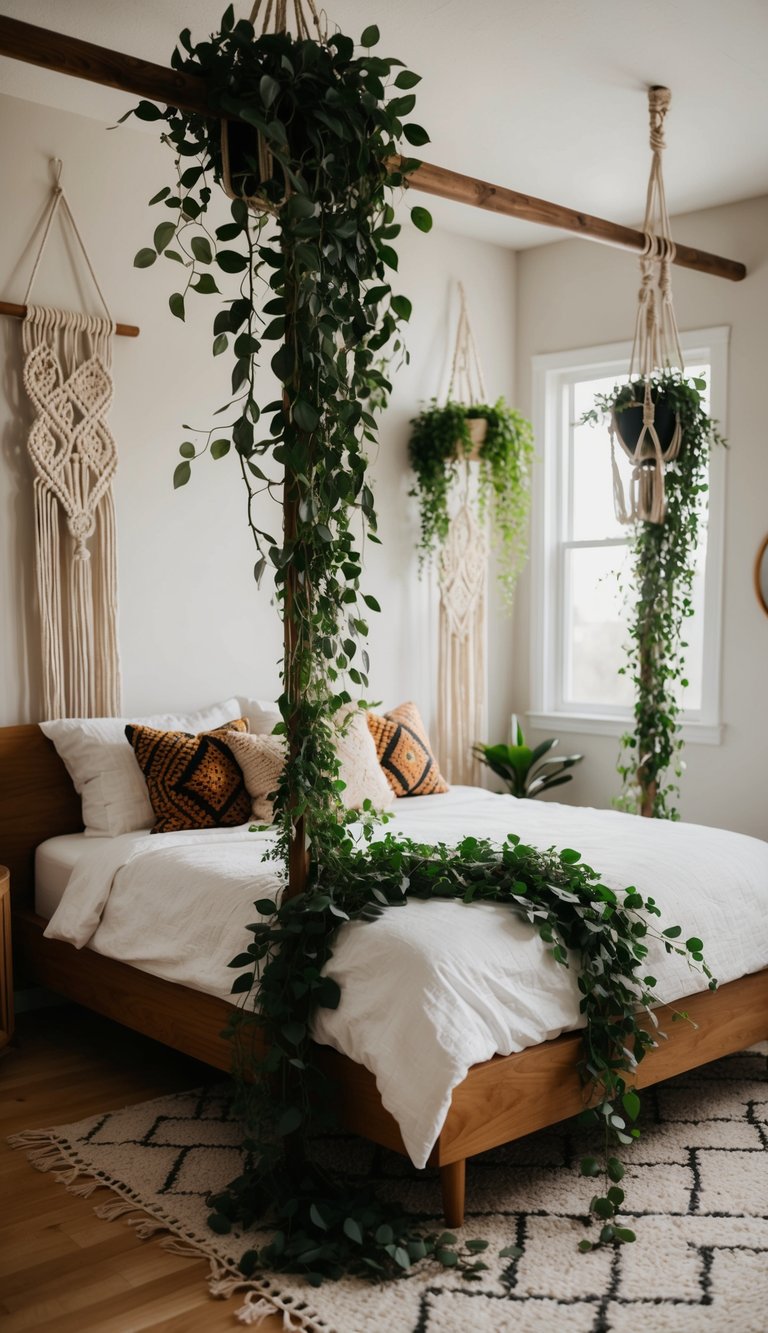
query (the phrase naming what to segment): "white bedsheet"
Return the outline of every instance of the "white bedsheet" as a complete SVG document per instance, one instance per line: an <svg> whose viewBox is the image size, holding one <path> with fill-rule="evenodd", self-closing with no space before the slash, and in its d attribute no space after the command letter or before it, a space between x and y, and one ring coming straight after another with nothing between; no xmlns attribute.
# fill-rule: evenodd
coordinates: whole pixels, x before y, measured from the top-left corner
<svg viewBox="0 0 768 1333"><path fill-rule="evenodd" d="M372 1070L384 1104L397 1120L414 1164L423 1166L444 1122L452 1091L475 1062L517 1051L579 1025L577 977L554 963L530 928L496 905L414 901L384 913L377 921L343 926L328 971L343 989L340 1008L317 1013L314 1035ZM722 983L768 966L768 844L742 835L690 825L644 820L617 813L493 795L479 789L456 787L446 795L399 801L390 830L422 840L454 841L464 833L499 839L512 831L539 847L576 847L612 888L634 886L657 899L666 925L676 923L704 939L706 958ZM253 900L276 893L275 867L260 860L272 836L235 829L136 837L129 847L106 841L98 860L77 866L46 932L193 988L227 997L233 974L226 964L243 947L245 923L254 919ZM647 969L657 977L660 997L667 1002L706 987L706 979L660 946L651 946Z"/></svg>

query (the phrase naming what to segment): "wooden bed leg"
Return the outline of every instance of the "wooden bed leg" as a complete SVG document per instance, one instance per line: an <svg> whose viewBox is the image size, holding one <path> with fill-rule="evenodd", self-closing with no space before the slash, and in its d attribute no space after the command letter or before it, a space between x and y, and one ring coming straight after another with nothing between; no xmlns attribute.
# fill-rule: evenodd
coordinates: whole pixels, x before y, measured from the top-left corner
<svg viewBox="0 0 768 1333"><path fill-rule="evenodd" d="M462 1159L440 1167L440 1171L443 1205L445 1222L448 1227L460 1227L464 1222L465 1196L466 1159Z"/></svg>

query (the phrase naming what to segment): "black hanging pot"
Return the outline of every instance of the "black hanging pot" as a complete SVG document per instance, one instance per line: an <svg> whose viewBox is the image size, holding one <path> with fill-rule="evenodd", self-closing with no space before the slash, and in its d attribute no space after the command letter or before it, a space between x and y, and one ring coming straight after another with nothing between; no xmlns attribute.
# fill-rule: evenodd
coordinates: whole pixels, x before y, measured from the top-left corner
<svg viewBox="0 0 768 1333"><path fill-rule="evenodd" d="M255 209L277 213L291 191L281 167L274 157L261 133L254 127L240 120L223 118L221 122L222 183L225 193L232 199L240 198Z"/></svg>
<svg viewBox="0 0 768 1333"><path fill-rule="evenodd" d="M645 387L643 381L636 381L631 385L633 400L619 410L614 408L612 415L613 429L624 450L630 458L635 458L643 427L643 420ZM667 394L652 387L651 395L654 406L654 426L659 440L663 460L674 455L679 437L678 430L678 416ZM641 462L644 458L649 462L656 457L653 442L646 433L641 449Z"/></svg>

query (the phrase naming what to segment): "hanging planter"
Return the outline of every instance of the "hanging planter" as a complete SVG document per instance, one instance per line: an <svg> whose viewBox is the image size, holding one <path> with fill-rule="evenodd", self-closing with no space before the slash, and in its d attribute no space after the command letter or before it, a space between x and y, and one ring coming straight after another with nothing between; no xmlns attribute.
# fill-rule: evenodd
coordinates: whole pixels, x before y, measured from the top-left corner
<svg viewBox="0 0 768 1333"><path fill-rule="evenodd" d="M413 422L408 454L417 482L408 494L418 499L420 512L419 552L423 561L442 550L449 535L452 493L464 476L467 463L477 462L476 514L481 525L489 513L492 536L498 552L499 582L508 601L512 600L515 583L527 557L527 527L530 505L530 472L533 455L532 425L501 398L492 405L488 403L482 370L468 317L464 289L460 284L461 307L447 400L442 406L435 399ZM453 399L454 389L463 402Z"/></svg>
<svg viewBox="0 0 768 1333"><path fill-rule="evenodd" d="M652 161L645 218L646 250L640 261L642 277L628 382L596 398L596 405L582 420L596 422L608 420L610 426L615 514L621 524L633 524L631 580L635 598L629 617L626 673L635 685L634 724L622 738L617 768L624 786L617 807L649 817L676 818L677 779L681 775L680 690L686 688L683 633L686 619L690 617L700 531L707 518L700 499L707 489L706 476L709 448L724 439L702 405L705 380L686 378L673 305L670 268L674 252L662 180L663 123L671 99L668 88L649 88ZM633 463L631 481L626 495L614 452L616 441Z"/></svg>
<svg viewBox="0 0 768 1333"><path fill-rule="evenodd" d="M611 414L611 428L624 451L631 460L641 463L656 463L655 453L647 436L643 439L645 385L644 380L637 380L625 386L625 402L620 394L617 398ZM663 462L670 462L678 453L680 438L680 422L671 397L663 388L651 386L651 399L653 407L653 419Z"/></svg>
<svg viewBox="0 0 768 1333"><path fill-rule="evenodd" d="M252 211L277 213L292 193L284 171L275 158L265 133L242 121L223 118L221 122L221 187L230 199L242 199Z"/></svg>

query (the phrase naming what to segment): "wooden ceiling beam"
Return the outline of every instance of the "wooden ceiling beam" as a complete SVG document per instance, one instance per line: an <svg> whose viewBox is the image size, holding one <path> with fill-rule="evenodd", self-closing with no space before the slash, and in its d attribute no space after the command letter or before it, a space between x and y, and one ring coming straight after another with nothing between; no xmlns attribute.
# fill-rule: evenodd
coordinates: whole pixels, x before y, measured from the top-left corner
<svg viewBox="0 0 768 1333"><path fill-rule="evenodd" d="M197 77L7 17L0 17L0 54L120 90L148 100L206 114L209 110L205 88ZM641 253L645 245L644 232L424 162L409 178L409 188L507 216L561 230L619 248ZM744 264L688 246L677 244L674 264L732 281L740 281L747 275Z"/></svg>

